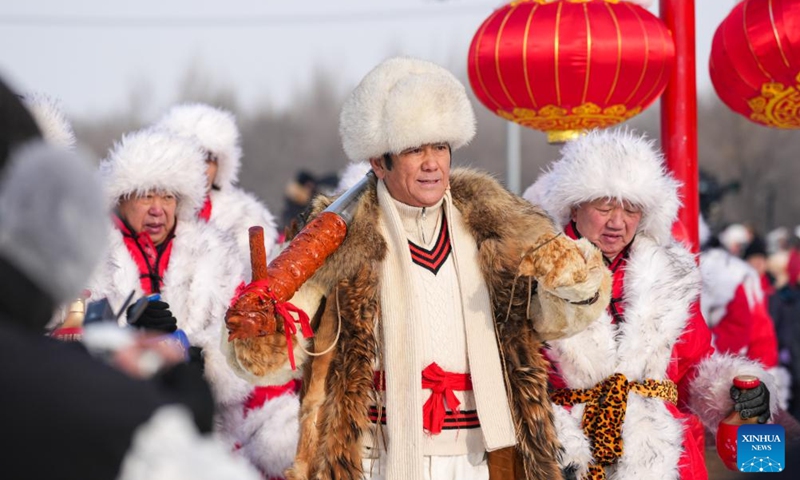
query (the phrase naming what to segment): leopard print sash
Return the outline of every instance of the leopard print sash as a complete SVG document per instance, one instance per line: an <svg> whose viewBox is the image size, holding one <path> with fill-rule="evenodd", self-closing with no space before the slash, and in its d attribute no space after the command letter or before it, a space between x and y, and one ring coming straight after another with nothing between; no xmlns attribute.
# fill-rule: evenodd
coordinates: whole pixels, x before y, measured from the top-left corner
<svg viewBox="0 0 800 480"><path fill-rule="evenodd" d="M592 453L594 461L589 467L589 471L583 480L605 480L605 467L613 464L623 455L623 443L621 431L626 411L628 395L631 391L646 397L659 398L677 405L678 395L677 385L669 380L658 381L650 379L629 382L623 374L617 373L608 377L591 389L559 389L551 390L550 397L557 404L563 406L573 406L577 404L586 404L582 419L583 430L592 443Z"/></svg>

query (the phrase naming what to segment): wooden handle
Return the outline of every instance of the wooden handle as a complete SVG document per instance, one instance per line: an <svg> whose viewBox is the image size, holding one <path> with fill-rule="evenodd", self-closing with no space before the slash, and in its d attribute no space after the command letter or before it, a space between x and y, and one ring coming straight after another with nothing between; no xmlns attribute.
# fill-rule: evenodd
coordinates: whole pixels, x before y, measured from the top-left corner
<svg viewBox="0 0 800 480"><path fill-rule="evenodd" d="M263 227L259 226L253 226L248 229L249 236L250 256L252 275L252 281L263 280L267 278L267 273L266 252L265 248Z"/></svg>

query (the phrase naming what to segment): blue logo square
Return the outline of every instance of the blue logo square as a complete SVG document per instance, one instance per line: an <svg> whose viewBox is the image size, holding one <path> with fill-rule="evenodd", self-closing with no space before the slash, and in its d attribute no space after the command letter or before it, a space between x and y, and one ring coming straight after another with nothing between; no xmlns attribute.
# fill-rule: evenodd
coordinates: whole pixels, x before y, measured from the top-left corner
<svg viewBox="0 0 800 480"><path fill-rule="evenodd" d="M785 431L783 426L771 424L746 424L738 427L737 438L737 464L741 472L782 472L785 468Z"/></svg>

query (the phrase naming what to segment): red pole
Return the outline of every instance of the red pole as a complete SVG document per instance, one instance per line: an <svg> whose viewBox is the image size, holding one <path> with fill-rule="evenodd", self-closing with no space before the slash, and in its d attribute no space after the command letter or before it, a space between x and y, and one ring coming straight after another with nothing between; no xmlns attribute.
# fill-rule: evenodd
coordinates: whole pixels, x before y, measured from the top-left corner
<svg viewBox="0 0 800 480"><path fill-rule="evenodd" d="M694 252L699 251L698 228L699 202L698 183L699 179L697 155L697 106L695 52L695 0L659 0L660 16L673 35L676 52L675 67L672 71L668 85L661 99L661 138L668 168L682 184L679 192L683 205L679 213L679 221L683 224Z"/></svg>

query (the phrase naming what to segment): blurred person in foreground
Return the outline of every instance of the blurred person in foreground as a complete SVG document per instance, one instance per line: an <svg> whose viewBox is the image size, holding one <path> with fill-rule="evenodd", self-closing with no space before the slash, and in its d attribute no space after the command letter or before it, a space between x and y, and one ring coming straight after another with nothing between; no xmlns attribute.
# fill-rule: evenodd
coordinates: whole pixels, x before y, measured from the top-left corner
<svg viewBox="0 0 800 480"><path fill-rule="evenodd" d="M697 307L701 279L693 254L672 238L671 230L679 209L678 184L668 173L652 142L625 130L594 131L564 145L560 158L524 193L525 198L543 207L571 239L588 239L602 251L606 266L613 276L612 297L592 324L572 337L550 341L546 354L552 363L551 380L557 431L563 447L561 464L580 478L630 480L701 479L707 477L703 455L702 430L695 415L715 433L718 423L734 409L763 423L777 407L772 379L759 364L739 356L712 354L711 335ZM764 384L748 392L731 391L733 377L742 374L755 374Z"/></svg>
<svg viewBox="0 0 800 480"><path fill-rule="evenodd" d="M451 153L466 145L476 133L474 113L463 86L448 70L427 61L404 57L388 59L368 73L343 105L339 128L345 151L352 161L369 161L374 175L360 198L344 241L292 300L315 320L314 356L296 355L306 362L300 438L295 465L287 473L289 478L422 480L427 479L561 479L559 448L547 393L546 363L539 352L543 340L567 336L585 327L584 320L596 316L609 295L609 284L598 251L586 241L576 242L560 235L542 211L513 195L488 175L467 169L451 169ZM284 331L265 336L230 341L229 360L247 379L287 367ZM312 218L329 204L330 198L316 197Z"/></svg>
<svg viewBox="0 0 800 480"><path fill-rule="evenodd" d="M11 91L0 81L0 283L4 292L0 299L0 382L5 386L0 401L4 477L18 479L106 479L139 480L168 477L173 479L258 478L248 465L231 458L222 445L199 435L198 428L208 432L211 422L210 409L202 408L202 396L212 401L200 370L179 362L148 381L140 379L135 367L148 347L141 336L133 349L120 351L130 362L113 363L134 378L90 356L79 344L59 342L44 335L45 326L57 305L76 296L100 258L107 241L108 220L100 188L87 161L75 153L44 143L33 119Z"/></svg>
<svg viewBox="0 0 800 480"><path fill-rule="evenodd" d="M156 128L162 128L181 136L192 138L200 144L206 154L204 161L207 179L205 200L197 216L235 239L245 271L249 273L250 255L248 229L253 226L261 226L264 231L264 242L268 257L276 241L278 232L276 228L274 216L255 196L245 191L237 185L241 163L242 151L240 145L240 135L234 116L231 112L200 103L192 103L173 106L156 124Z"/></svg>

